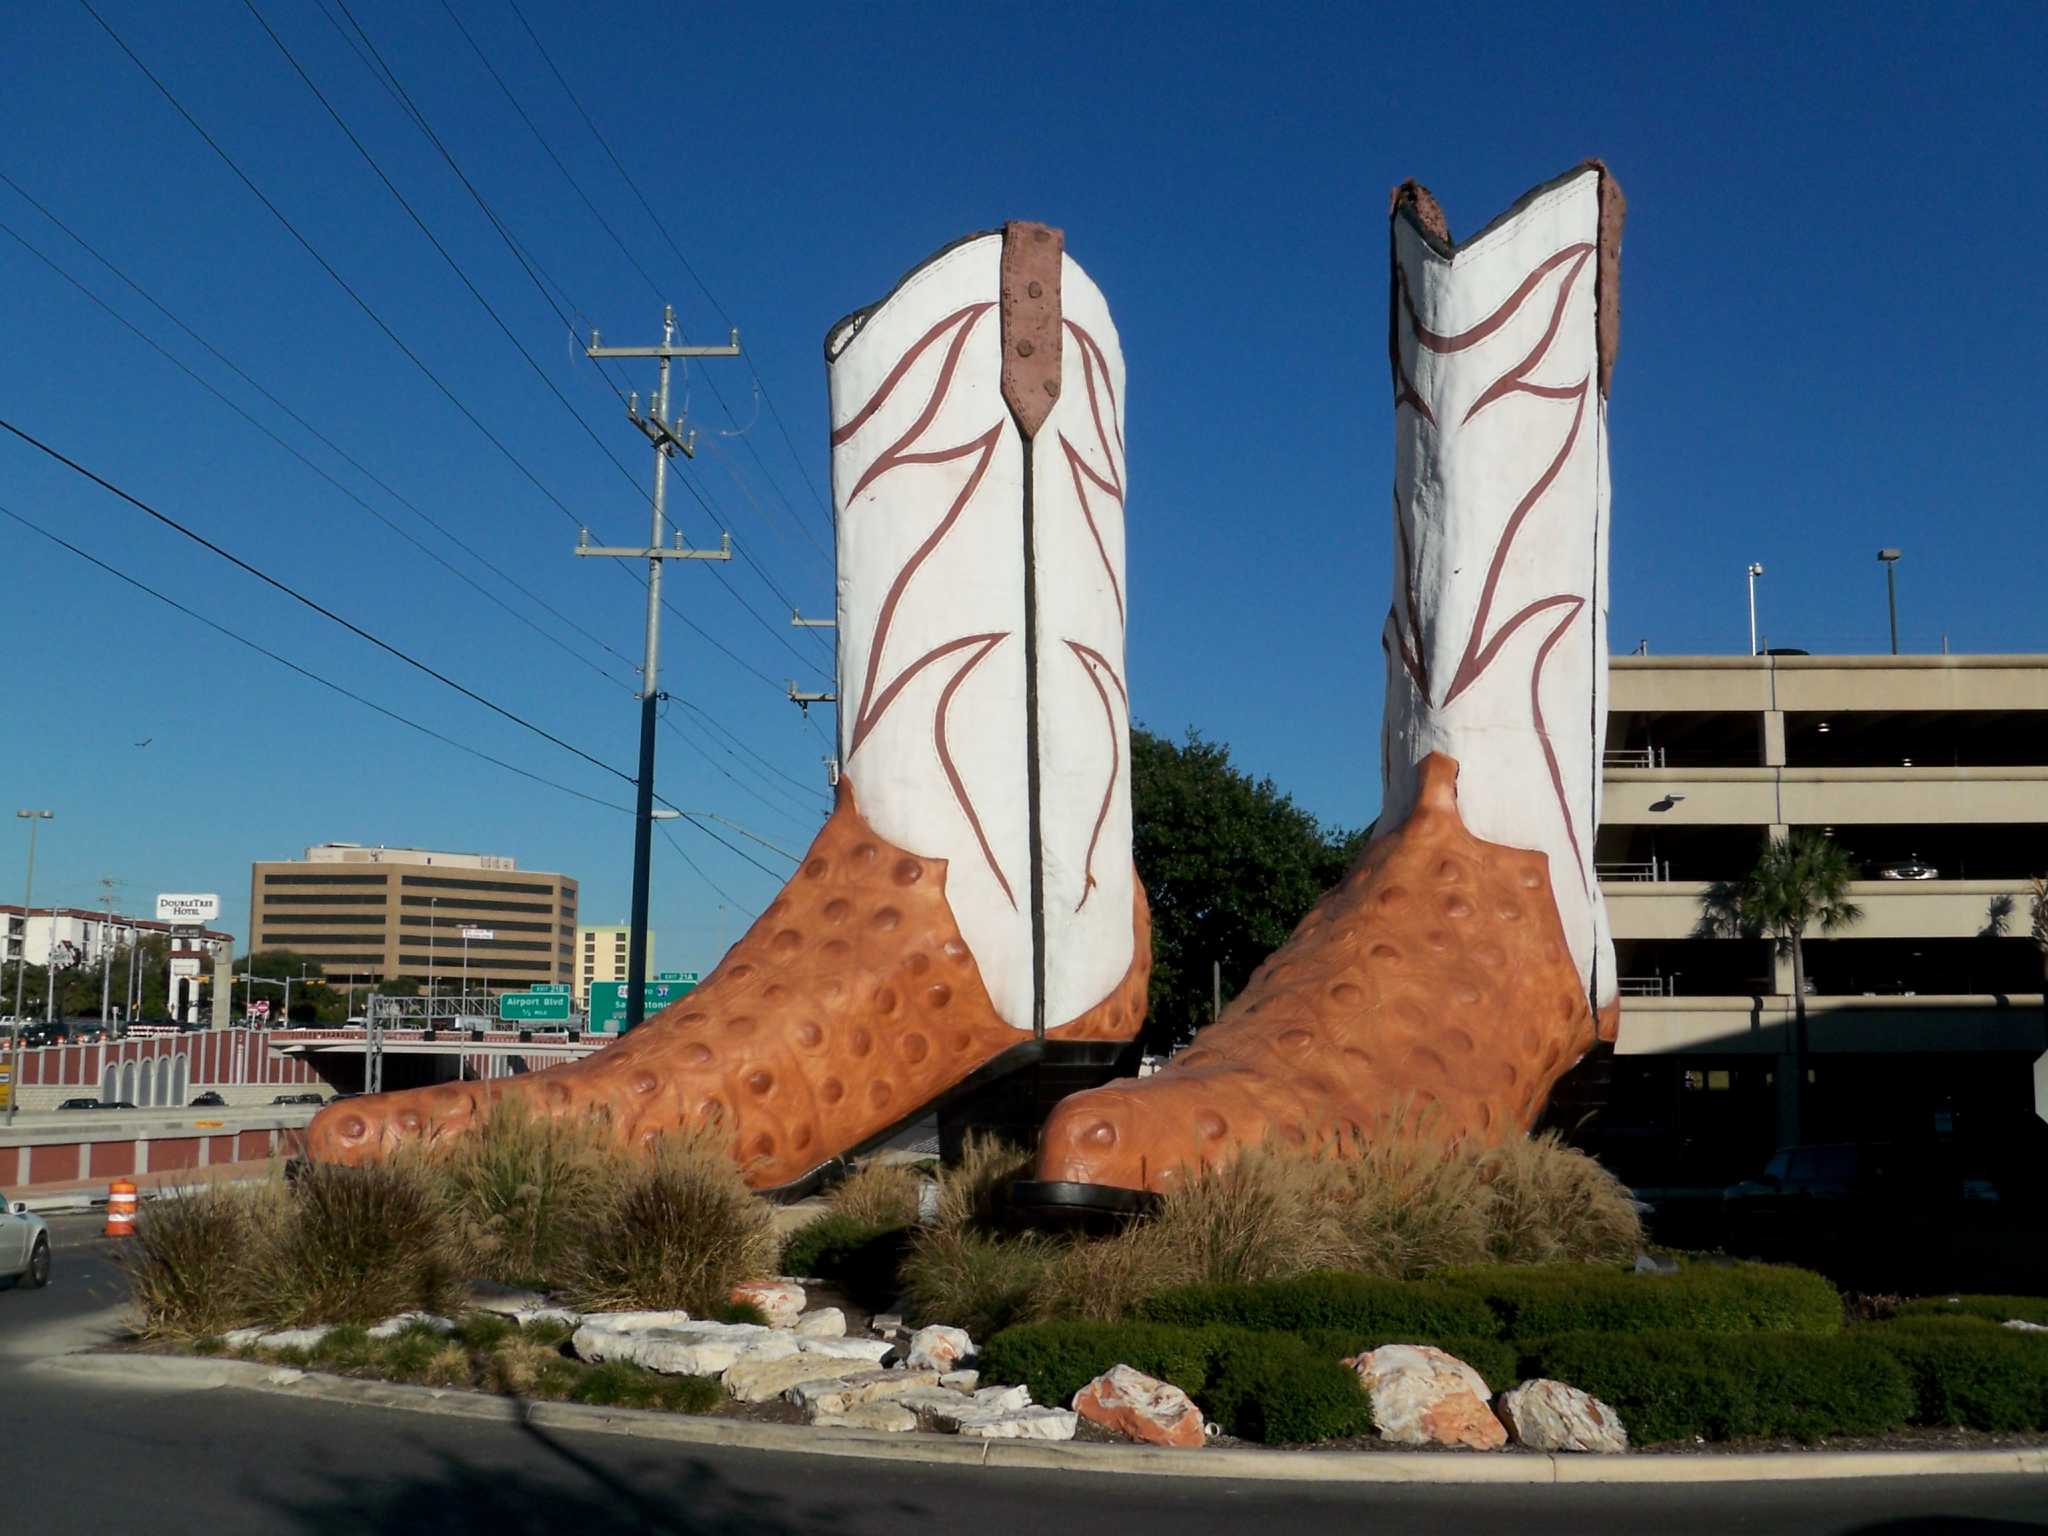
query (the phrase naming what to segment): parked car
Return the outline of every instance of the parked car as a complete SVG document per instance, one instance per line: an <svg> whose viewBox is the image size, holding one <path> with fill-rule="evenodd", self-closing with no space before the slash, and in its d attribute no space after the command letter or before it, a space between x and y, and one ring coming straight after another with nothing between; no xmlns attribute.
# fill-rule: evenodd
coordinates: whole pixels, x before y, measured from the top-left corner
<svg viewBox="0 0 2048 1536"><path fill-rule="evenodd" d="M89 1110L96 1110L104 1107L97 1098L87 1097L81 1097L64 1100L57 1107L59 1111Z"/></svg>
<svg viewBox="0 0 2048 1536"><path fill-rule="evenodd" d="M276 1095L273 1099L273 1106L302 1105L322 1106L327 1102L324 1096L317 1092L304 1092L304 1093Z"/></svg>
<svg viewBox="0 0 2048 1536"><path fill-rule="evenodd" d="M222 1095L215 1091L207 1091L192 1099L188 1107L226 1107L226 1101Z"/></svg>
<svg viewBox="0 0 2048 1536"><path fill-rule="evenodd" d="M138 1109L138 1105L130 1101L119 1100L115 1101L106 1101L99 1104L99 1108L109 1110L123 1110L130 1111Z"/></svg>
<svg viewBox="0 0 2048 1536"><path fill-rule="evenodd" d="M40 1288L48 1283L51 1267L51 1245L44 1220L28 1211L24 1202L8 1200L4 1193L0 1193L0 1278L17 1277L28 1286Z"/></svg>

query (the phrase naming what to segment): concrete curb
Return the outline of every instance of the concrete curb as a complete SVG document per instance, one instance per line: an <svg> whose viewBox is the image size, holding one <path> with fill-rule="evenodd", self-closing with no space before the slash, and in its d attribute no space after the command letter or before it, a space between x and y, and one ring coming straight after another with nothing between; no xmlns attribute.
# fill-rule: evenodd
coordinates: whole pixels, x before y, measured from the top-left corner
<svg viewBox="0 0 2048 1536"><path fill-rule="evenodd" d="M1617 1484L1821 1481L1919 1476L2048 1475L2048 1448L1950 1452L1821 1453L1589 1456L1506 1454L1275 1451L1213 1447L1194 1453L1144 1446L968 1440L947 1436L836 1430L555 1402L530 1402L475 1393L337 1377L244 1361L173 1356L90 1353L49 1358L31 1367L117 1384L203 1390L228 1387L359 1406L704 1446L915 1463L1254 1481L1434 1484Z"/></svg>

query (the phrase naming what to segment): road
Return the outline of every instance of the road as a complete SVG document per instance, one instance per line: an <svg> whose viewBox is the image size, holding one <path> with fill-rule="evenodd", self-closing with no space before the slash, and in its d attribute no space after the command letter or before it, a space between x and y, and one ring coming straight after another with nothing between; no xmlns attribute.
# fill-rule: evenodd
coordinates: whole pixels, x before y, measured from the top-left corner
<svg viewBox="0 0 2048 1536"><path fill-rule="evenodd" d="M0 1290L0 1500L9 1511L7 1526L49 1536L141 1530L152 1536L305 1536L418 1531L440 1536L648 1532L716 1536L921 1536L925 1531L1054 1536L1113 1530L1121 1536L1242 1536L1249 1529L1400 1536L1445 1532L1531 1536L1592 1530L1663 1535L2004 1536L2048 1529L2048 1486L2040 1479L1998 1478L1654 1488L1314 1486L935 1468L676 1446L338 1406L224 1389L197 1391L107 1387L19 1369L34 1357L86 1345L118 1324L119 1278L91 1219L53 1222L60 1262L49 1290Z"/></svg>

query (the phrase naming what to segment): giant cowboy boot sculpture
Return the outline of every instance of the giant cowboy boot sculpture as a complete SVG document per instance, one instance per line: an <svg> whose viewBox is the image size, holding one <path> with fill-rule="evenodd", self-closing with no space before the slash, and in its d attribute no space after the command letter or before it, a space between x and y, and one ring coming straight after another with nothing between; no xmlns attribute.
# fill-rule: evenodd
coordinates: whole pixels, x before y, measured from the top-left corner
<svg viewBox="0 0 2048 1536"><path fill-rule="evenodd" d="M838 529L839 743L843 764L836 806L793 879L697 990L590 1059L501 1083L449 1085L353 1100L322 1112L308 1132L313 1157L361 1162L413 1138L459 1133L507 1099L553 1115L599 1110L634 1144L717 1117L755 1188L786 1188L891 1131L968 1082L1035 1062L1065 1041L1132 1040L1142 1023L1150 958L1149 920L1132 863L1124 641L1124 376L1118 339L1101 295L1048 227L1018 223L950 245L906 276L888 298L841 321L827 336Z"/></svg>
<svg viewBox="0 0 2048 1536"><path fill-rule="evenodd" d="M1616 347L1622 194L1595 161L1531 193L1470 241L1454 244L1431 194L1411 181L1393 195L1390 346L1396 429L1393 604L1383 633L1387 678L1380 829L1342 885L1325 896L1216 1022L1154 1077L1077 1094L1060 1104L1043 1133L1034 1198L1049 1205L1126 1207L1252 1145L1316 1150L1349 1136L1428 1133L1484 1145L1530 1129L1559 1076L1616 1024L1613 948L1592 864L1606 707L1606 395Z"/></svg>

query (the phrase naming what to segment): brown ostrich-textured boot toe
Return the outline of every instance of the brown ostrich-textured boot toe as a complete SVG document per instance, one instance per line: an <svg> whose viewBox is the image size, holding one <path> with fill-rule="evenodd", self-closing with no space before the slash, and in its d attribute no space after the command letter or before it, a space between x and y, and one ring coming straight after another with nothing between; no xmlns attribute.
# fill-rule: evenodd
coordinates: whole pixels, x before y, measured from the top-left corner
<svg viewBox="0 0 2048 1536"><path fill-rule="evenodd" d="M1226 1163L1245 1147L1270 1143L1284 1149L1326 1148L1344 1136L1382 1134L1393 1121L1427 1134L1491 1144L1531 1127L1558 1076L1594 1042L1597 1024L1565 944L1543 854L1480 842L1460 821L1455 794L1456 764L1437 755L1422 764L1420 793L1406 824L1369 844L1344 882L1322 899L1213 1026L1153 1076L1077 1094L1062 1102L1045 1126L1037 1174L1040 1181L1166 1193L1189 1170Z"/></svg>

